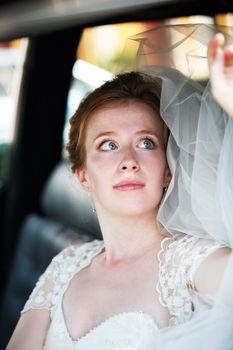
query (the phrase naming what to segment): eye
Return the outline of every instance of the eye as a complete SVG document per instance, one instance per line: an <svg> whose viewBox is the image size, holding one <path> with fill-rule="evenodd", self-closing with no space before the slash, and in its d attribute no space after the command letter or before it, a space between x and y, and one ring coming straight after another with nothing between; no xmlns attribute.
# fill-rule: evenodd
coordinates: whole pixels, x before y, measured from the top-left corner
<svg viewBox="0 0 233 350"><path fill-rule="evenodd" d="M111 140L106 140L104 141L100 144L99 149L103 151L109 151L116 150L118 148L116 144Z"/></svg>
<svg viewBox="0 0 233 350"><path fill-rule="evenodd" d="M155 144L154 143L151 139L147 138L143 138L145 139L141 139L138 144L139 148L146 149L153 149L155 148Z"/></svg>

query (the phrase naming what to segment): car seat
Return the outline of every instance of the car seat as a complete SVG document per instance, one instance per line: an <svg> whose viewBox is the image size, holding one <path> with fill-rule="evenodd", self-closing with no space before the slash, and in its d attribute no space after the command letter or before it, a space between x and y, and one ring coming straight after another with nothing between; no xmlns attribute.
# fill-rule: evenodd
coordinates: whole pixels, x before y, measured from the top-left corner
<svg viewBox="0 0 233 350"><path fill-rule="evenodd" d="M69 164L65 161L58 165L49 178L43 191L41 199L41 204L43 216L33 213L29 213L24 221L20 232L20 236L16 253L12 266L1 309L0 318L0 348L4 349L7 344L19 317L22 309L36 282L48 265L53 257L70 244L75 244L80 245L86 242L97 238L101 239L101 233L96 215L92 210L90 200L88 196L81 187L69 168Z"/></svg>

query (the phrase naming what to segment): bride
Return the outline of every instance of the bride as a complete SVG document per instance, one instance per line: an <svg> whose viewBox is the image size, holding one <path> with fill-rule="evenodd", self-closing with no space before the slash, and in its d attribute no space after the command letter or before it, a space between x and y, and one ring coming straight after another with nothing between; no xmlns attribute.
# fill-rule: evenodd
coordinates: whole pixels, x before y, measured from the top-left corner
<svg viewBox="0 0 233 350"><path fill-rule="evenodd" d="M184 328L201 315L206 315L211 310L220 291L220 285L231 258L231 249L225 240L217 240L210 236L195 235L191 220L182 213L184 219L190 222L190 233L169 228L163 210L177 184L174 179L177 167L171 162L172 154L166 158L168 138L168 129L160 115L159 101L161 86L148 74L131 72L120 75L93 92L84 100L71 120L70 138L68 148L73 170L84 190L91 195L103 236L103 241L95 240L80 247L70 246L56 256L40 279L25 306L17 326L7 347L8 350L69 350L73 349L84 350L96 349L100 350L171 349L187 349L186 345L196 350L200 343L193 344L189 332ZM218 33L209 43L208 57L213 97L229 116L233 118L233 47L224 47L224 37ZM183 339L184 333L190 336L186 344L172 346L164 335L171 331L177 334L172 339ZM191 332L195 335L195 327L191 326ZM197 325L202 325L200 318Z"/></svg>

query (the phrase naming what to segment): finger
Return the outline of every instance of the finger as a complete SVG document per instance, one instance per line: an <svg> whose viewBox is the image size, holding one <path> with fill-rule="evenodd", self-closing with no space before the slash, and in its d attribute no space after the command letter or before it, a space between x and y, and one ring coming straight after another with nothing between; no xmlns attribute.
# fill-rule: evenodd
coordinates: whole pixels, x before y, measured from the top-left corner
<svg viewBox="0 0 233 350"><path fill-rule="evenodd" d="M218 49L222 48L224 44L224 38L223 34L219 33L213 37L210 41L208 46L208 50L207 52L209 64L212 64L214 60L216 57Z"/></svg>
<svg viewBox="0 0 233 350"><path fill-rule="evenodd" d="M216 55L217 45L217 41L215 36L214 38L210 40L208 47L207 55L208 57L208 63L211 64L212 64L213 61Z"/></svg>
<svg viewBox="0 0 233 350"><path fill-rule="evenodd" d="M233 86L233 69L231 67L227 67L225 68L224 69L224 74L227 80L232 83Z"/></svg>
<svg viewBox="0 0 233 350"><path fill-rule="evenodd" d="M221 48L217 48L216 52L215 53L215 57L211 64L210 62L209 68L210 74L213 76L219 76L223 75L225 66L224 63L225 58L223 50Z"/></svg>
<svg viewBox="0 0 233 350"><path fill-rule="evenodd" d="M225 67L232 67L233 69L233 46L232 46L225 48L224 53L224 55Z"/></svg>
<svg viewBox="0 0 233 350"><path fill-rule="evenodd" d="M224 58L223 50L219 48L218 48L215 55L215 59L213 61L209 66L210 78L212 89L213 95L216 97L218 97L219 92L220 94L222 93L221 88L225 85Z"/></svg>

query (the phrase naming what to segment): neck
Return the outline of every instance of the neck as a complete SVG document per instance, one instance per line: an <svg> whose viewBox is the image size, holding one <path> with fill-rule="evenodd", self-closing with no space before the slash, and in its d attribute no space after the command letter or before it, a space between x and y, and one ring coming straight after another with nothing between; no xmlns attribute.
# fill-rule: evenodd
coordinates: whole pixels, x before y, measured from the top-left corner
<svg viewBox="0 0 233 350"><path fill-rule="evenodd" d="M120 218L110 214L106 215L98 215L101 229L105 245L105 253L106 263L109 265L125 260L138 258L153 249L160 246L161 241L163 237L158 228L155 211L138 216L126 217Z"/></svg>

